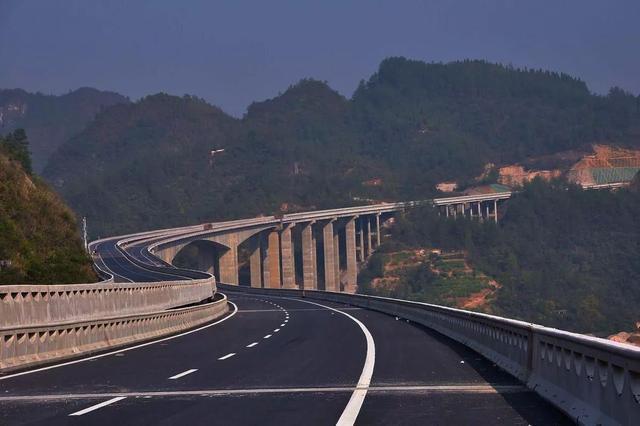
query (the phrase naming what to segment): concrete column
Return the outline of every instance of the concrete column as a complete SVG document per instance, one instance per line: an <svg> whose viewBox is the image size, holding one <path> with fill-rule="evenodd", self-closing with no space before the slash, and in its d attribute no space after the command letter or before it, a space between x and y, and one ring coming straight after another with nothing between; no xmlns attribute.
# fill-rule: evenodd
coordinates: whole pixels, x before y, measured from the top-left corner
<svg viewBox="0 0 640 426"><path fill-rule="evenodd" d="M303 265L302 263L303 271L303 289L317 289L316 257L315 252L315 243L313 233L312 222L305 224L302 230L302 255Z"/></svg>
<svg viewBox="0 0 640 426"><path fill-rule="evenodd" d="M453 207L454 219L458 218L457 217L457 205L454 204Z"/></svg>
<svg viewBox="0 0 640 426"><path fill-rule="evenodd" d="M495 223L498 223L498 215L497 204L497 200L494 200L494 217Z"/></svg>
<svg viewBox="0 0 640 426"><path fill-rule="evenodd" d="M262 282L261 278L262 274L262 261L261 246L260 242L261 240L260 235L254 237L251 243L250 248L250 281L251 287L259 288L262 287Z"/></svg>
<svg viewBox="0 0 640 426"><path fill-rule="evenodd" d="M488 220L490 217L489 206L488 202L485 206L486 208L486 219Z"/></svg>
<svg viewBox="0 0 640 426"><path fill-rule="evenodd" d="M359 243L359 261L364 262L366 258L365 256L365 252L364 231L364 226L363 219L359 219L360 225L360 229L358 233Z"/></svg>
<svg viewBox="0 0 640 426"><path fill-rule="evenodd" d="M366 217L365 222L366 220L366 224L367 244L365 254L366 254L366 258L370 257L373 251L372 245L371 230L371 221L369 217Z"/></svg>
<svg viewBox="0 0 640 426"><path fill-rule="evenodd" d="M340 231L334 226L334 234L333 238L334 250L334 272L335 280L337 291L340 291L341 287L340 272L340 234L339 236Z"/></svg>
<svg viewBox="0 0 640 426"><path fill-rule="evenodd" d="M478 218L481 222L482 220L482 216L481 205L480 201L477 202Z"/></svg>
<svg viewBox="0 0 640 426"><path fill-rule="evenodd" d="M219 261L220 275L220 279L222 283L229 284L238 285L239 280L238 276L237 253L237 246L233 245L220 256Z"/></svg>
<svg viewBox="0 0 640 426"><path fill-rule="evenodd" d="M280 241L282 265L282 282L283 288L289 288L291 289L296 288L295 277L295 263L291 232L292 224L287 224L281 232L280 235Z"/></svg>
<svg viewBox="0 0 640 426"><path fill-rule="evenodd" d="M380 214L376 214L375 218L376 226L376 247L379 247L381 244L380 222Z"/></svg>
<svg viewBox="0 0 640 426"><path fill-rule="evenodd" d="M357 282L357 272L356 249L355 219L350 219L345 226L346 242L346 255L347 273L345 285L345 291L351 293L355 293Z"/></svg>
<svg viewBox="0 0 640 426"><path fill-rule="evenodd" d="M324 268L325 290L328 291L338 291L337 284L335 278L335 259L334 248L333 221L330 221L323 225L323 240L324 262Z"/></svg>
<svg viewBox="0 0 640 426"><path fill-rule="evenodd" d="M449 215L449 205L445 205L446 216L448 219Z"/></svg>
<svg viewBox="0 0 640 426"><path fill-rule="evenodd" d="M277 231L273 230L272 231L268 231L266 244L265 257L265 261L263 269L266 272L263 274L264 284L265 287L274 288L280 288L280 251L279 236Z"/></svg>

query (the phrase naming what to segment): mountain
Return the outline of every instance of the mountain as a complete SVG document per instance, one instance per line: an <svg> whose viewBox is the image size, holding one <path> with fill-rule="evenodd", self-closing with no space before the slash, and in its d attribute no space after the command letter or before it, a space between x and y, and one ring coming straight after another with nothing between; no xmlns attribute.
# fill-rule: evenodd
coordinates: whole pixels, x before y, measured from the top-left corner
<svg viewBox="0 0 640 426"><path fill-rule="evenodd" d="M43 169L50 155L63 143L76 133L82 130L86 124L92 120L99 111L115 104L128 102L128 99L116 93L96 90L91 88L81 88L60 96L44 95L39 93L33 94L20 89L0 90L0 133L9 132L19 128L25 129L30 139L34 168L38 173Z"/></svg>
<svg viewBox="0 0 640 426"><path fill-rule="evenodd" d="M42 284L95 282L97 278L93 272L90 259L84 252L73 213L61 200L41 179L28 173L24 167L28 157L26 142L23 131L18 131L0 138L0 284Z"/></svg>
<svg viewBox="0 0 640 426"><path fill-rule="evenodd" d="M101 112L83 131L68 141L51 158L43 174L78 212L91 218L93 235L137 230L290 210L341 206L372 200L420 199L436 195L435 184L447 179L470 180L482 173L486 163L505 164L602 143L631 147L640 147L640 106L638 98L614 88L606 97L591 94L584 82L566 75L536 70L522 70L481 61L463 61L444 64L418 62L399 57L384 60L376 73L358 87L351 99L346 99L322 82L305 79L274 98L252 104L241 121L197 98L153 95L132 104L116 105ZM211 149L226 149L210 158Z"/></svg>

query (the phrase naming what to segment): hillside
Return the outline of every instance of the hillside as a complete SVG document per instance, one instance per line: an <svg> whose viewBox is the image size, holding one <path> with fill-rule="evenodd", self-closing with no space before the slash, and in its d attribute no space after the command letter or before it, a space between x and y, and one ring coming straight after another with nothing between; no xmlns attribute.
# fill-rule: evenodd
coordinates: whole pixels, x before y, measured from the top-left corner
<svg viewBox="0 0 640 426"><path fill-rule="evenodd" d="M78 213L89 216L93 236L219 219L318 207L335 207L372 200L425 198L436 194L435 185L445 180L471 180L482 173L486 163L507 164L604 142L627 147L640 147L640 110L637 98L614 88L608 96L593 96L583 82L563 74L512 68L475 60L434 65L397 57L383 61L377 73L359 86L352 99L345 99L324 83L305 79L275 98L252 104L240 121L196 98L153 95L133 104L113 106L98 115L84 131L64 144L51 160L43 173ZM220 148L226 149L210 162L209 151Z"/></svg>
<svg viewBox="0 0 640 426"><path fill-rule="evenodd" d="M42 171L51 154L72 136L77 133L103 109L115 104L128 102L127 98L115 93L88 88L82 88L60 96L44 95L39 93L33 94L20 89L0 90L0 133L5 133L20 128L24 129L29 135L31 145L34 169L38 172Z"/></svg>
<svg viewBox="0 0 640 426"><path fill-rule="evenodd" d="M640 279L640 246L640 221L637 214L640 209L640 195L637 178L631 187L617 192L585 190L559 182L544 183L540 179L524 186L524 191L505 203L500 226L462 219L450 220L438 216L430 209L410 213L393 229L393 237L386 252L420 248L463 251L476 273L474 277L486 275L500 284L489 305L481 308L497 314L569 330L605 335L623 330L631 330L639 319L640 289L636 284ZM413 287L406 297L416 299L458 305L455 300L438 299L434 279L408 280ZM362 289L374 294L387 294L368 280ZM474 288L467 286L466 297L473 293ZM450 283L449 288L455 290L456 281Z"/></svg>
<svg viewBox="0 0 640 426"><path fill-rule="evenodd" d="M25 161L26 143L20 136L16 137L12 134L7 137L0 137L0 284L11 284L83 283L97 281L89 258L83 250L73 213L40 179L27 173L21 164Z"/></svg>

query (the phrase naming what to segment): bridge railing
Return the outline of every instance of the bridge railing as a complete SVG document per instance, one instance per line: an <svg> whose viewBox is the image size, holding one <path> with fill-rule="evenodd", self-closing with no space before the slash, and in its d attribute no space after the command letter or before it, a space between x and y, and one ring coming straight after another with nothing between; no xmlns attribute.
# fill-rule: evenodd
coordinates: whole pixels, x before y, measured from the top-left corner
<svg viewBox="0 0 640 426"><path fill-rule="evenodd" d="M114 283L110 281L88 284L52 285L10 285L0 286L0 330L18 327L45 325L55 323L87 321L108 316L143 314L201 302L213 296L215 292L215 279L210 277L206 279L141 283Z"/></svg>
<svg viewBox="0 0 640 426"><path fill-rule="evenodd" d="M219 297L217 301L188 307L130 315L122 315L71 322L67 322L0 330L0 371L5 372L63 359L113 348L176 333L202 325L224 315L228 310L227 297Z"/></svg>
<svg viewBox="0 0 640 426"><path fill-rule="evenodd" d="M267 289L220 285L223 289L277 296L294 296L336 302L375 310L409 320L435 330L469 347L495 363L527 385L531 389L552 403L580 424L592 425L607 424L636 424L640 418L640 349L606 340L500 317L429 304L387 298L320 291Z"/></svg>

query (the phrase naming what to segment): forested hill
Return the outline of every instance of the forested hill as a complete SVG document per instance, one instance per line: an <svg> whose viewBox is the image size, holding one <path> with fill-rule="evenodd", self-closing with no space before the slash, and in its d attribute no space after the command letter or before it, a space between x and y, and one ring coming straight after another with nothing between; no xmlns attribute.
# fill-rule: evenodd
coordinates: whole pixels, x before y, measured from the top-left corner
<svg viewBox="0 0 640 426"><path fill-rule="evenodd" d="M50 155L63 143L75 134L81 131L88 122L92 120L99 111L114 104L128 102L127 98L116 93L96 90L91 88L82 88L60 96L37 94L29 93L20 89L0 90L0 133L6 133L19 128L25 129L29 136L33 157L34 169L39 172L43 169Z"/></svg>
<svg viewBox="0 0 640 426"><path fill-rule="evenodd" d="M475 60L434 65L397 57L382 61L378 72L360 84L352 99L346 99L321 82L305 79L273 99L251 105L240 121L196 98L154 95L130 105L117 105L102 112L85 130L65 144L51 160L44 174L79 213L90 217L93 236L302 208L336 207L369 199L411 199L432 196L436 182L450 179L463 180L479 175L487 162L504 163L599 143L640 147L640 106L636 97L614 88L608 96L592 95L583 82L563 74L511 68ZM225 148L210 161L210 150Z"/></svg>
<svg viewBox="0 0 640 426"><path fill-rule="evenodd" d="M640 318L640 288L637 284L640 279L640 220L637 213L640 209L640 173L630 187L616 192L587 190L557 181L547 183L536 179L502 206L503 215L498 226L460 218L456 220L438 216L433 209L413 210L397 223L387 244L390 248L394 240L396 248L437 248L445 251L458 250L464 252L476 271L497 280L499 287L489 302L490 311L496 314L568 330L606 335L620 331L633 329ZM432 275L419 279L412 279L390 296L439 303L430 298L437 283ZM365 284L363 288L374 294L381 292Z"/></svg>
<svg viewBox="0 0 640 426"><path fill-rule="evenodd" d="M23 131L19 130L4 137L0 136L0 283L4 285L9 284L50 284L95 282L97 278L92 270L91 261L83 249L73 213L41 179L29 173L30 160L28 154L26 136Z"/></svg>

